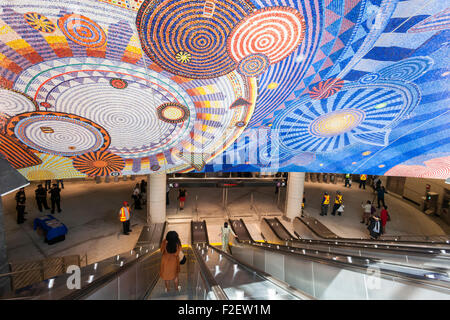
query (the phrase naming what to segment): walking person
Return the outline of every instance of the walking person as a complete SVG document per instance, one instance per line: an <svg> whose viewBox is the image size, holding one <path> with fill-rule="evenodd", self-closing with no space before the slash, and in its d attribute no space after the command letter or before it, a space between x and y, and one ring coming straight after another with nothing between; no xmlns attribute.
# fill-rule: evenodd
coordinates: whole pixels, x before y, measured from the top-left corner
<svg viewBox="0 0 450 320"><path fill-rule="evenodd" d="M228 252L229 237L230 233L235 237L236 237L236 235L228 224L228 222L224 222L224 226L222 227L221 228L221 234L220 232L222 243L222 251Z"/></svg>
<svg viewBox="0 0 450 320"><path fill-rule="evenodd" d="M382 231L382 234L385 234L386 232L386 227L387 221L391 220L389 214L387 210L387 206L385 205L383 205L383 209L381 211L380 215Z"/></svg>
<svg viewBox="0 0 450 320"><path fill-rule="evenodd" d="M322 199L321 208L321 216L326 216L328 212L328 209L330 201L330 197L326 191Z"/></svg>
<svg viewBox="0 0 450 320"><path fill-rule="evenodd" d="M342 204L343 206L343 196L340 191L337 191L335 197L335 199L332 213L330 213L334 216L335 215L337 210L339 209ZM339 217L341 214L341 212L338 212Z"/></svg>
<svg viewBox="0 0 450 320"><path fill-rule="evenodd" d="M347 185L350 189L351 187L351 175L347 173L345 176L345 186L343 187L347 187Z"/></svg>
<svg viewBox="0 0 450 320"><path fill-rule="evenodd" d="M184 205L186 198L187 194L186 189L182 188L180 189L179 190L179 196L178 194L179 204L180 210L182 210L184 209Z"/></svg>
<svg viewBox="0 0 450 320"><path fill-rule="evenodd" d="M372 207L371 202L370 200L367 200L366 204L361 203L362 208L364 209L362 217L362 221L359 223L365 223L366 225L369 223L369 219L371 215L372 211Z"/></svg>
<svg viewBox="0 0 450 320"><path fill-rule="evenodd" d="M22 188L16 193L15 198L16 202L17 218L17 224L21 224L27 220L24 218L25 210L26 194L25 196L24 188Z"/></svg>
<svg viewBox="0 0 450 320"><path fill-rule="evenodd" d="M141 208L140 197L141 197L140 193L140 189L139 184L136 184L136 185L133 191L132 197L134 201L134 209L139 210L143 209Z"/></svg>
<svg viewBox="0 0 450 320"><path fill-rule="evenodd" d="M61 190L62 189L58 188L57 184L53 184L52 189L49 190L51 201L51 213L54 214L55 209L55 205L57 208L59 214L62 211L60 207L60 194Z"/></svg>
<svg viewBox="0 0 450 320"><path fill-rule="evenodd" d="M369 219L369 223L368 228L370 235L371 239L378 239L381 234L381 219L375 214L377 213L373 213L370 217Z"/></svg>
<svg viewBox="0 0 450 320"><path fill-rule="evenodd" d="M360 177L360 181L359 188L360 190L362 186L365 191L366 186L367 176L366 174L362 174Z"/></svg>
<svg viewBox="0 0 450 320"><path fill-rule="evenodd" d="M131 212L129 207L128 202L124 201L122 206L119 212L119 219L123 226L123 234L128 236L130 231L131 233L130 224Z"/></svg>
<svg viewBox="0 0 450 320"><path fill-rule="evenodd" d="M378 208L380 208L380 202L382 202L383 208L385 205L384 196L386 192L386 191L384 186L380 186L377 191L377 198Z"/></svg>
<svg viewBox="0 0 450 320"><path fill-rule="evenodd" d="M42 207L43 207L47 210L49 210L50 209L47 203L47 193L46 189L43 188L42 184L39 184L37 188L36 190L35 188L35 195L39 211L42 212Z"/></svg>
<svg viewBox="0 0 450 320"><path fill-rule="evenodd" d="M161 245L160 251L162 254L160 269L159 273L161 278L165 281L165 292L168 292L170 289L170 282L173 281L175 290L181 291L181 287L179 284L180 260L181 260L182 250L181 242L178 235L175 231L169 231L166 236Z"/></svg>

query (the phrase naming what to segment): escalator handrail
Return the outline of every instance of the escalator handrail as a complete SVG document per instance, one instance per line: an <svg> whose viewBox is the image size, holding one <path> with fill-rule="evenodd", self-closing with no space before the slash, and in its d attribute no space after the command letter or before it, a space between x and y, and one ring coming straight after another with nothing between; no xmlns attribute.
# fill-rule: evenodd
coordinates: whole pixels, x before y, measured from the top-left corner
<svg viewBox="0 0 450 320"><path fill-rule="evenodd" d="M389 242L393 242L395 243L409 245L413 246L413 244L420 244L441 245L445 245L450 246L450 244L445 242L426 241L420 242L422 241L395 240L372 239L346 238L335 235L335 237L326 237L320 234L315 230L308 224L299 217L295 217L295 219L297 219L302 222L305 226L317 236L320 238L330 241L333 240L339 241L360 242L368 241L373 242L377 242L381 244ZM334 234L331 230L329 231Z"/></svg>
<svg viewBox="0 0 450 320"><path fill-rule="evenodd" d="M286 233L290 238L290 240L284 240L287 241L294 240L297 238L293 236L286 228L277 217L274 218L276 221Z"/></svg>
<svg viewBox="0 0 450 320"><path fill-rule="evenodd" d="M315 298L280 280L274 278L268 273L250 265L235 258L231 255L226 252L219 249L207 243L206 246L216 251L223 256L228 259L241 266L248 271L255 272L261 277L265 280L271 282L285 290L291 294L303 300L315 300Z"/></svg>
<svg viewBox="0 0 450 320"><path fill-rule="evenodd" d="M349 238L325 238L321 237L323 238L319 240L313 239L296 239L296 241L308 243L319 243L331 245L340 245L357 246L364 247L364 244L382 246L389 246L390 248L380 247L375 249L399 250L410 249L408 252L413 252L425 254L427 253L420 250L420 249L427 250L449 250L449 248L437 247L422 247L411 245L407 243L399 241L385 240L376 240ZM306 223L297 217L294 219L297 219L306 226L312 231L315 232ZM426 245L431 243L426 242L422 243L418 242L416 243L419 244ZM390 247L397 245L402 248L392 248ZM338 241L338 244L334 243Z"/></svg>
<svg viewBox="0 0 450 320"><path fill-rule="evenodd" d="M337 266L338 268L355 271L367 274L367 270L371 267L365 266L357 265L346 262L340 261L335 261L331 259L326 258L300 254L299 252L293 252L289 250L283 250L277 249L270 247L265 246L261 243L245 243L245 242L241 245L249 245L255 248L259 248L264 250L268 250L274 252L280 253L284 255L291 255L297 258L302 258L307 260L311 260L315 262L328 265ZM406 275L403 273L397 272L390 270L382 270L380 267L380 276L384 278L391 277L396 278L396 280L404 282L414 282L419 284L428 286L435 287L440 290L445 290L450 292L450 284L444 283L437 283L430 280L419 279L412 276ZM279 245L280 247L284 247L283 245Z"/></svg>

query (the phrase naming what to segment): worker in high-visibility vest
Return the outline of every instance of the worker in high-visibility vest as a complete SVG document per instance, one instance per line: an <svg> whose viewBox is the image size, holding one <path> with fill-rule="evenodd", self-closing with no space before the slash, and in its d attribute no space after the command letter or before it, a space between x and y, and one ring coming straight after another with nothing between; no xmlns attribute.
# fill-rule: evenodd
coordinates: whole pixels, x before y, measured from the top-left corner
<svg viewBox="0 0 450 320"><path fill-rule="evenodd" d="M333 210L331 214L334 216L336 213L336 212L343 203L343 196L340 191L337 191L335 197L334 203ZM341 214L341 213L339 210L338 213L339 217Z"/></svg>
<svg viewBox="0 0 450 320"><path fill-rule="evenodd" d="M351 176L348 172L345 176L345 187L349 186L347 187L351 188Z"/></svg>
<svg viewBox="0 0 450 320"><path fill-rule="evenodd" d="M366 182L367 178L367 175L366 174L362 174L360 177L360 181L359 188L361 188L361 185L365 191Z"/></svg>
<svg viewBox="0 0 450 320"><path fill-rule="evenodd" d="M131 215L130 208L127 202L125 200L119 212L119 220L122 222L123 226L123 231L124 235L129 235L130 229L130 219Z"/></svg>
<svg viewBox="0 0 450 320"><path fill-rule="evenodd" d="M329 205L330 201L330 197L328 193L326 192L325 192L322 200L321 209L321 216L327 215Z"/></svg>

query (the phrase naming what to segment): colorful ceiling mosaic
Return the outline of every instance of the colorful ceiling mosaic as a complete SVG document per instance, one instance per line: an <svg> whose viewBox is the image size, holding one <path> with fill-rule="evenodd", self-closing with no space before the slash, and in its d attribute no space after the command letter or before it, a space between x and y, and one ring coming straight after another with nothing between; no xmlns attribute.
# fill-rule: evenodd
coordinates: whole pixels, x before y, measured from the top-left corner
<svg viewBox="0 0 450 320"><path fill-rule="evenodd" d="M450 9L446 1L436 0L168 0L8 0L0 3L0 153L29 180L198 171L300 171L412 176L444 179L450 177L450 134L449 81Z"/></svg>

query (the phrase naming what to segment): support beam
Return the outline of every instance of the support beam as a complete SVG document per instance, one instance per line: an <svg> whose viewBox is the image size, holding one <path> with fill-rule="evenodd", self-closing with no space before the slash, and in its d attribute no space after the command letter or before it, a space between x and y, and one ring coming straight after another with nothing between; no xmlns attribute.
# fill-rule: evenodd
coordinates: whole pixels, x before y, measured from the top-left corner
<svg viewBox="0 0 450 320"><path fill-rule="evenodd" d="M147 223L161 223L165 222L166 218L166 174L161 174L149 174L147 179L148 183L147 188Z"/></svg>
<svg viewBox="0 0 450 320"><path fill-rule="evenodd" d="M286 201L286 210L285 215L288 220L292 220L296 217L301 215L302 211L301 207L302 205L304 188L305 172L290 172L288 178L287 192Z"/></svg>

